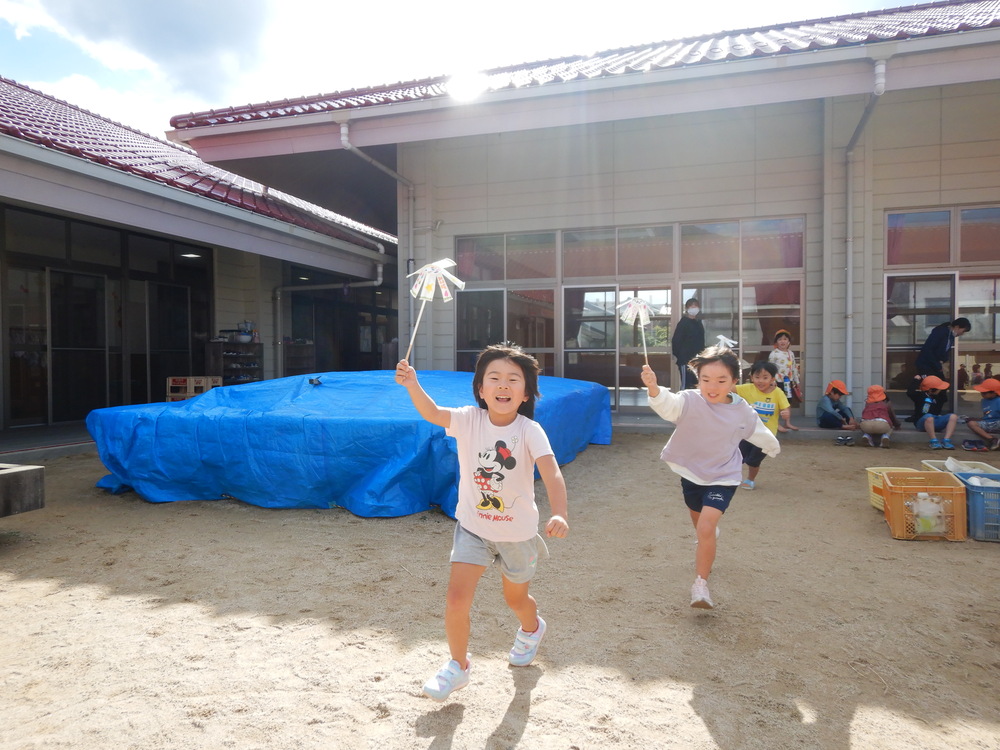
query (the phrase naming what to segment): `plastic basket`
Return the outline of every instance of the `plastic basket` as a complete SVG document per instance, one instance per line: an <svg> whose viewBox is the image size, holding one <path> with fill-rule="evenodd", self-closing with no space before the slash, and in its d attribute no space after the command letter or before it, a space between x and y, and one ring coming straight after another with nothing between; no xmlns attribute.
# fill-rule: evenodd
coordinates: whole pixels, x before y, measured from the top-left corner
<svg viewBox="0 0 1000 750"><path fill-rule="evenodd" d="M872 506L880 511L884 511L883 479L882 474L887 471L913 472L918 470L906 467L870 467L866 469L868 477L869 493L869 499Z"/></svg>
<svg viewBox="0 0 1000 750"><path fill-rule="evenodd" d="M960 541L967 538L966 484L950 472L928 471L887 471L882 474L883 478L884 508L885 516L892 538L907 540L939 540ZM941 511L937 519L941 528L927 529L926 517L919 517L906 503L917 499L917 493L926 493L940 500Z"/></svg>
<svg viewBox="0 0 1000 750"><path fill-rule="evenodd" d="M979 461L969 461L961 460L961 463L968 467L970 472L991 474L1000 473L1000 467L996 467ZM949 472L945 465L947 460L929 460L921 460L921 466L924 470Z"/></svg>
<svg viewBox="0 0 1000 750"><path fill-rule="evenodd" d="M955 475L965 484L967 496L969 536L978 541L1000 542L1000 487L981 487L967 482L971 477L977 476L1000 481L1000 473L982 474L975 472L969 473L959 473Z"/></svg>

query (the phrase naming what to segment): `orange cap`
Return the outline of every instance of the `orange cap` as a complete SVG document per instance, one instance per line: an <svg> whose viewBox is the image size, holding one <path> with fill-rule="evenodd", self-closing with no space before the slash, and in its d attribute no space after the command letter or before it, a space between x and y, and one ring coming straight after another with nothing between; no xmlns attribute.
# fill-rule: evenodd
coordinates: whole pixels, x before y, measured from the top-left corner
<svg viewBox="0 0 1000 750"><path fill-rule="evenodd" d="M992 392L1000 394L1000 380L993 378L989 378L978 384L971 386L976 390L983 393Z"/></svg>
<svg viewBox="0 0 1000 750"><path fill-rule="evenodd" d="M848 395L850 394L844 382L840 380L832 380L827 386L825 393L828 394L835 388L843 394Z"/></svg>
<svg viewBox="0 0 1000 750"><path fill-rule="evenodd" d="M942 390L949 388L949 384L938 377L933 375L925 377L921 382L919 390L927 390L932 388Z"/></svg>
<svg viewBox="0 0 1000 750"><path fill-rule="evenodd" d="M883 387L879 385L872 385L867 390L867 402L872 403L886 400L886 395Z"/></svg>

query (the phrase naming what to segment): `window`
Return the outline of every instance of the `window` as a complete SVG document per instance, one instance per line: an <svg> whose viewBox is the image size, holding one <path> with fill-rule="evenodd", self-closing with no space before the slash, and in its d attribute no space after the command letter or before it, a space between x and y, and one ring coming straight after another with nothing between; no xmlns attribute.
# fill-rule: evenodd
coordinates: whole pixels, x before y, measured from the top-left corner
<svg viewBox="0 0 1000 750"><path fill-rule="evenodd" d="M500 290L457 291L456 296L457 327L456 341L457 359L456 366L459 371L473 371L476 358L481 350L490 344L502 342L505 338L504 327L504 292Z"/></svg>
<svg viewBox="0 0 1000 750"><path fill-rule="evenodd" d="M6 209L6 248L8 252L56 258L66 258L66 222L60 218L13 209Z"/></svg>
<svg viewBox="0 0 1000 750"><path fill-rule="evenodd" d="M673 225L654 227L622 229L618 230L618 275L653 274L671 274L673 269Z"/></svg>
<svg viewBox="0 0 1000 750"><path fill-rule="evenodd" d="M458 238L456 246L456 260L457 264L456 275L465 282L504 280L504 235L495 235L482 237Z"/></svg>
<svg viewBox="0 0 1000 750"><path fill-rule="evenodd" d="M1000 256L1000 207L962 210L960 214L960 261L964 263L979 262L995 262Z"/></svg>
<svg viewBox="0 0 1000 750"><path fill-rule="evenodd" d="M563 277L610 277L616 274L616 262L615 230L610 229L565 232L563 236Z"/></svg>
<svg viewBox="0 0 1000 750"><path fill-rule="evenodd" d="M508 235L506 241L506 279L556 278L556 233L549 233Z"/></svg>
<svg viewBox="0 0 1000 750"><path fill-rule="evenodd" d="M778 219L750 220L741 222L742 239L741 244L742 270L763 270L787 268L799 268L803 267L804 249L804 220L800 218Z"/></svg>
<svg viewBox="0 0 1000 750"><path fill-rule="evenodd" d="M740 255L739 222L706 224L686 224L681 227L680 269L682 273L688 274L700 272L738 271Z"/></svg>
<svg viewBox="0 0 1000 750"><path fill-rule="evenodd" d="M888 218L888 229L886 259L887 265L918 264L944 264L950 262L950 211L931 211L925 212L890 214Z"/></svg>

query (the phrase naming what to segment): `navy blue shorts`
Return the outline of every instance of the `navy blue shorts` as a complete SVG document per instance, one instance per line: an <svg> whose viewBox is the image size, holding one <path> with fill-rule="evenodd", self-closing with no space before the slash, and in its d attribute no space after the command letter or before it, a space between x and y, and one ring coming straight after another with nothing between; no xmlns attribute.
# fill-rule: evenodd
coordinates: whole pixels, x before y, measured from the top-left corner
<svg viewBox="0 0 1000 750"><path fill-rule="evenodd" d="M759 467L766 456L762 449L746 440L741 440L739 446L744 464L751 467Z"/></svg>
<svg viewBox="0 0 1000 750"><path fill-rule="evenodd" d="M696 484L682 477L681 482L685 504L692 511L700 513L705 506L715 508L725 513L737 489L736 485L711 485L705 486Z"/></svg>

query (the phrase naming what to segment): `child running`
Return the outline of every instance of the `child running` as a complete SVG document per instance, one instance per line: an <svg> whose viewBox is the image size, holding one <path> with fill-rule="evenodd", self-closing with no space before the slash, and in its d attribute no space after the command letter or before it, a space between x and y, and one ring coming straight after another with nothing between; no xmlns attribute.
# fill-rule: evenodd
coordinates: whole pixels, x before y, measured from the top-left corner
<svg viewBox="0 0 1000 750"><path fill-rule="evenodd" d="M703 351L688 364L697 377L697 388L676 393L658 387L656 374L647 364L642 367L641 380L648 390L649 404L662 418L675 424L676 428L661 453L661 458L681 479L682 492L697 534L696 578L691 590L691 607L709 609L714 607L707 585L716 553L716 529L742 479L742 462L738 441L744 439L761 448L767 456L776 456L781 451L778 441L748 404L733 391L738 379L740 367L737 355L725 346L712 346Z"/></svg>
<svg viewBox="0 0 1000 750"><path fill-rule="evenodd" d="M1000 450L1000 380L989 378L971 387L981 393L982 417L969 418L967 424L971 431L983 439L990 450Z"/></svg>
<svg viewBox="0 0 1000 750"><path fill-rule="evenodd" d="M749 403L772 434L776 435L779 427L779 417L784 420L788 429L797 429L790 424L790 405L786 395L782 389L777 387L778 366L774 363L765 359L753 363L750 371L751 383L736 385L735 392ZM766 454L762 449L746 440L741 440L739 446L743 461L748 467L747 478L739 485L741 489L754 490L756 478Z"/></svg>
<svg viewBox="0 0 1000 750"><path fill-rule="evenodd" d="M539 513L534 496L534 469L536 465L547 492L552 515L545 528L548 537L564 538L568 534L566 486L546 435L533 416L540 368L535 358L512 344L487 346L478 356L472 386L478 406L442 408L421 388L415 371L404 358L397 364L395 380L405 388L421 417L445 429L447 435L457 439L459 487L449 584L446 597L445 626L451 658L423 687L423 693L440 702L469 683L472 656L468 653L471 608L478 581L490 565L500 564L504 599L521 623L508 659L511 665L525 667L533 661L546 630L546 623L537 613L536 600L527 592L540 555L547 556L547 549L538 532Z"/></svg>

